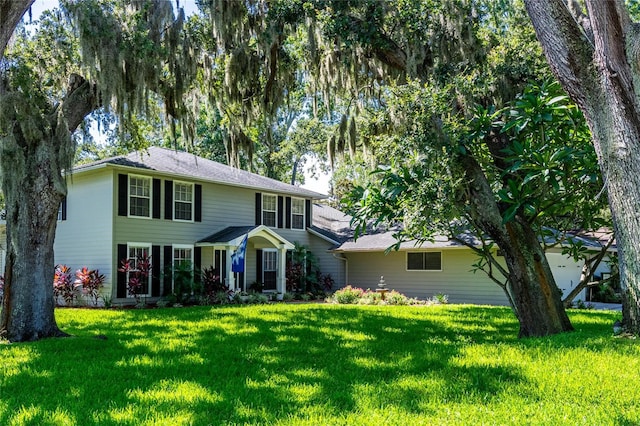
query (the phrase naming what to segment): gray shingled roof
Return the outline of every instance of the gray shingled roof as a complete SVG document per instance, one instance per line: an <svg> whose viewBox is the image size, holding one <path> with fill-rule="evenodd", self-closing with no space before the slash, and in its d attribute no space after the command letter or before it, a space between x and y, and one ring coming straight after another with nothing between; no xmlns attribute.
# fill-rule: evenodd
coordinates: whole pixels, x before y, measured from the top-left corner
<svg viewBox="0 0 640 426"><path fill-rule="evenodd" d="M375 231L359 236L356 240L350 239L342 244L336 251L384 251L398 242L394 237L395 231L383 231ZM466 247L462 243L440 236L436 236L433 241L426 241L421 243L414 240L401 243L399 250L409 250L419 248L426 249L443 248ZM475 246L481 245L481 242L477 240L470 235L465 235L461 238L466 238L469 242Z"/></svg>
<svg viewBox="0 0 640 426"><path fill-rule="evenodd" d="M78 166L73 169L73 173L80 173L101 166L109 166L129 167L155 171L171 175L211 182L278 193L296 195L307 198L318 199L326 198L326 195L295 186L206 159L202 158L190 153L157 147L151 147L146 151L139 151Z"/></svg>
<svg viewBox="0 0 640 426"><path fill-rule="evenodd" d="M324 204L314 203L313 208L313 219L311 229L316 232L336 242L341 243L346 241L354 235L350 225L351 217L336 209Z"/></svg>
<svg viewBox="0 0 640 426"><path fill-rule="evenodd" d="M396 243L394 236L395 231L387 228L369 229L366 234L360 236L354 241L354 232L350 224L351 216L324 204L314 203L313 210L313 223L312 230L327 237L341 244L334 250L339 251L383 251ZM426 242L419 244L415 241L402 242L400 249L430 248L463 247L461 243L450 240L445 237L436 237L433 242ZM475 245L482 244L470 235L465 235L460 236Z"/></svg>
<svg viewBox="0 0 640 426"><path fill-rule="evenodd" d="M230 241L248 233L252 230L258 226L231 226L224 229L220 231L210 235L196 242L199 243L221 243Z"/></svg>

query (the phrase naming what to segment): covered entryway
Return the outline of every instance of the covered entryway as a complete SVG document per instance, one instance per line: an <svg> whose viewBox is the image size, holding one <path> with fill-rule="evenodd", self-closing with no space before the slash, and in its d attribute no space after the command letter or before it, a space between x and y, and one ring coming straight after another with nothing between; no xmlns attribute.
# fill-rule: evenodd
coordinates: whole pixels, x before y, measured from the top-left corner
<svg viewBox="0 0 640 426"><path fill-rule="evenodd" d="M235 291L246 290L250 287L249 279L258 281L262 284L265 291L276 291L283 294L286 292L286 252L295 246L267 226L260 225L258 226L238 226L228 227L197 242L196 247L202 247L202 265L208 264L220 271L220 275L229 289ZM246 235L247 241L244 257L242 261L244 265L243 273L233 273L232 268L232 257L240 247ZM249 263L256 268L255 273L247 270Z"/></svg>

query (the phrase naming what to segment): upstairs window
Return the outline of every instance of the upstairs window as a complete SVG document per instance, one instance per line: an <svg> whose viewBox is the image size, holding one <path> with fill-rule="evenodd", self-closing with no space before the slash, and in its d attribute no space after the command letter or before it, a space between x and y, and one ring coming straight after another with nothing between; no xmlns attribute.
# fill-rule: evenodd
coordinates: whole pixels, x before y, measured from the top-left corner
<svg viewBox="0 0 640 426"><path fill-rule="evenodd" d="M193 221L193 188L194 188L193 184L178 182L174 182L174 219L176 220Z"/></svg>
<svg viewBox="0 0 640 426"><path fill-rule="evenodd" d="M134 176L130 175L129 178L129 216L144 217L151 218L151 178L149 177Z"/></svg>
<svg viewBox="0 0 640 426"><path fill-rule="evenodd" d="M305 199L293 198L291 200L291 229L304 229L305 225Z"/></svg>
<svg viewBox="0 0 640 426"><path fill-rule="evenodd" d="M412 271L442 271L442 252L407 252L407 270Z"/></svg>
<svg viewBox="0 0 640 426"><path fill-rule="evenodd" d="M277 227L277 220L276 222L277 214L277 196L264 194L262 196L262 224L266 226L273 227Z"/></svg>

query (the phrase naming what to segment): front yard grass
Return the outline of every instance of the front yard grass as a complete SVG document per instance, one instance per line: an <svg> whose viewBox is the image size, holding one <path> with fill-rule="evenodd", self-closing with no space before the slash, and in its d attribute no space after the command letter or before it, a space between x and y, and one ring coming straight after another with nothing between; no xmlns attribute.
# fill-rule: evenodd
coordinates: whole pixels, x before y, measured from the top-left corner
<svg viewBox="0 0 640 426"><path fill-rule="evenodd" d="M429 307L324 305L320 304L270 305L134 310L59 309L56 315L60 327L76 337L21 344L0 344L0 425L73 425L108 424L216 425L223 424L395 425L472 424L624 425L640 423L640 351L637 340L613 337L611 325L621 314L607 311L570 311L576 332L545 338L517 340L517 321L507 308L446 305Z"/></svg>

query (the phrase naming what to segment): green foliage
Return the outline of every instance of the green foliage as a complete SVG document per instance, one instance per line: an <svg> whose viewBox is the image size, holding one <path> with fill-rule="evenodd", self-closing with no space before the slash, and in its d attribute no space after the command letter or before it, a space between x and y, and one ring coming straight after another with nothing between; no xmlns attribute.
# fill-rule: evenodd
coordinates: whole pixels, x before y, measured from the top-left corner
<svg viewBox="0 0 640 426"><path fill-rule="evenodd" d="M427 94L423 88L416 86L398 91L398 100L391 106L402 112L406 121L402 141L394 148L406 152L402 160L392 160L399 155L389 154L390 165L379 166L372 174L371 182L365 186L355 187L344 204L353 216L357 234L365 232L368 227L402 225L397 234L398 243L404 240L428 241L438 234L458 239L463 231L475 231L479 237L488 235L485 230L474 230L468 207L475 201L463 190L466 170L459 163L459 155L472 155L481 166L494 191L494 197L505 223L515 219L516 215L531 223L543 235L547 226L565 230L578 228L593 229L603 225L602 211L606 208L606 199L601 195L602 183L595 153L590 143L590 135L582 115L561 91L556 83L528 86L522 95L502 109L477 107L474 116L463 125L457 119L446 115L446 102L433 99L421 101ZM481 253L489 256L492 248L488 246ZM482 262L477 265L482 269L488 264ZM563 239L555 234L555 241Z"/></svg>
<svg viewBox="0 0 640 426"><path fill-rule="evenodd" d="M516 214L559 229L596 229L604 224L598 217L601 210L606 208L606 199L600 194L603 185L595 152L590 142L590 133L580 111L561 91L558 83L549 83L538 86L529 86L505 112L506 117L497 117L490 125L509 137L511 143L502 151L505 155L501 179L504 185L497 193L499 200L508 207L504 211L504 222L511 221Z"/></svg>
<svg viewBox="0 0 640 426"><path fill-rule="evenodd" d="M328 290L326 287L332 280L328 277L321 274L318 260L314 253L305 246L295 242L294 249L287 254L286 275L287 292L296 292L300 293L313 292L319 293Z"/></svg>
<svg viewBox="0 0 640 426"><path fill-rule="evenodd" d="M569 311L576 332L539 339L517 339L518 324L507 308L463 306L398 307L300 304L276 304L247 306L201 307L178 309L124 310L63 309L55 313L60 326L75 336L71 339L48 339L23 345L0 345L2 396L0 403L0 424L167 424L177 425L234 424L438 424L457 425L480 424L515 424L592 425L633 424L640 416L640 349L634 340L612 336L611 326L620 315L618 311ZM69 398L74 393L91 397Z"/></svg>

